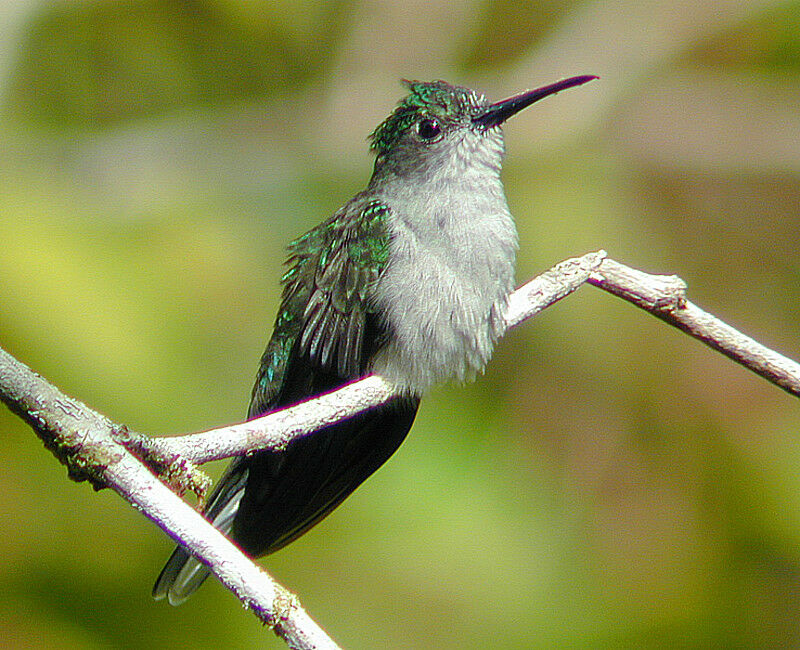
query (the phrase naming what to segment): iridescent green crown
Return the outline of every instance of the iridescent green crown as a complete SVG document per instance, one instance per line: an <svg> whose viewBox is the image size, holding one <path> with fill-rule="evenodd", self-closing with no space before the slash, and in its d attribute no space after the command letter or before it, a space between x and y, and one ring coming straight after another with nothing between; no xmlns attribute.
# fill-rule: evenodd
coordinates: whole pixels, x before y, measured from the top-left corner
<svg viewBox="0 0 800 650"><path fill-rule="evenodd" d="M444 121L452 121L469 118L485 105L484 97L465 87L454 86L440 80L429 82L402 80L411 92L400 101L396 109L375 130L370 136L372 150L381 153L391 149L404 132L422 116L432 116Z"/></svg>

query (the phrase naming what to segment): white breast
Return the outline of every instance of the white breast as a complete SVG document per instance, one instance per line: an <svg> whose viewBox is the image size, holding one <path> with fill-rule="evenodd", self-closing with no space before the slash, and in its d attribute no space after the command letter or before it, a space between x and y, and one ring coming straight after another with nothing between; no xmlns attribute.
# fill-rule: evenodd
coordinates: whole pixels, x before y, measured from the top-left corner
<svg viewBox="0 0 800 650"><path fill-rule="evenodd" d="M399 386L418 394L440 381L468 381L483 369L491 355L495 341L505 330L503 318L507 297L513 287L517 233L508 209L499 175L473 174L459 174L455 185L452 176L429 180L423 195L385 197L387 204L392 207L390 257L375 293L375 302L390 332L390 343L375 359L373 370Z"/></svg>

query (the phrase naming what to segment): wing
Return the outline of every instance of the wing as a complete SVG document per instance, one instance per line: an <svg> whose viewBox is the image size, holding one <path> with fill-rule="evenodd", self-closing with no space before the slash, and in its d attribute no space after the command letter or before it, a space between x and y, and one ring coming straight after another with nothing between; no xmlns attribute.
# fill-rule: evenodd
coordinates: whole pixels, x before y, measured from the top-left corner
<svg viewBox="0 0 800 650"><path fill-rule="evenodd" d="M388 261L389 236L386 221L388 208L378 201L359 201L357 197L330 219L290 244L289 268L282 278L283 288L282 300L273 335L262 358L248 414L252 418L285 403L285 383L290 363L297 361L308 364L309 368L333 375L343 380L355 378L365 371L364 338L371 309L369 293Z"/></svg>
<svg viewBox="0 0 800 650"><path fill-rule="evenodd" d="M252 418L277 407L329 389L363 373L367 367L364 346L370 312L370 291L386 264L388 257L387 207L376 201L359 201L357 197L330 219L290 244L289 268L282 278L283 295L273 334L262 358L248 414ZM248 481L273 483L272 479L286 466L281 454L263 453L234 460L212 493L204 514L222 533L231 534ZM152 595L157 599L167 596L172 604L180 604L199 587L208 575L208 569L179 546L168 561L155 584ZM309 513L290 513L285 525L296 537L349 493L345 488L333 486L333 492ZM383 460L370 461L368 452L356 486ZM301 526L293 520L300 516L306 524ZM285 483L293 483L291 475Z"/></svg>

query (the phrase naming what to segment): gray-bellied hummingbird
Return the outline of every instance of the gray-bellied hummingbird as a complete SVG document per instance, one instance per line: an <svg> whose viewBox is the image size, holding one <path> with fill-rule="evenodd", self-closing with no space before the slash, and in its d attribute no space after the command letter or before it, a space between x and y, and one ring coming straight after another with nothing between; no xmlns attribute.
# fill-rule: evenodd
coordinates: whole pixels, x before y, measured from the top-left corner
<svg viewBox="0 0 800 650"><path fill-rule="evenodd" d="M513 283L518 238L500 177L504 147L501 126L509 117L546 96L591 81L595 76L577 76L491 104L475 91L441 82L405 82L410 92L371 136L371 150L377 155L370 184L328 219L290 244L281 302L271 339L261 360L247 417L251 418L307 399L371 373L378 373L398 387L398 396L384 405L292 441L284 451L262 451L233 461L210 497L203 515L252 558L272 553L293 541L325 517L396 451L412 425L422 395L431 385L448 380L467 381L482 371L505 328L504 311ZM191 595L208 575L209 569L179 546L165 565L152 591L155 598L179 604Z"/></svg>

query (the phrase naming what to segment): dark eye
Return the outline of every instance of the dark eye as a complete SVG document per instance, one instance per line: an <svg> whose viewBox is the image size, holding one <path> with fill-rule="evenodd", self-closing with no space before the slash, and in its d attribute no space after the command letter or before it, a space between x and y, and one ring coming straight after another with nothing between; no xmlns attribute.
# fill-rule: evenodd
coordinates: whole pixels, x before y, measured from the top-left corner
<svg viewBox="0 0 800 650"><path fill-rule="evenodd" d="M424 118L417 123L417 132L421 139L430 141L438 137L441 133L441 127L437 120L430 118Z"/></svg>

